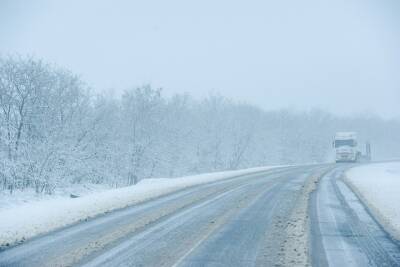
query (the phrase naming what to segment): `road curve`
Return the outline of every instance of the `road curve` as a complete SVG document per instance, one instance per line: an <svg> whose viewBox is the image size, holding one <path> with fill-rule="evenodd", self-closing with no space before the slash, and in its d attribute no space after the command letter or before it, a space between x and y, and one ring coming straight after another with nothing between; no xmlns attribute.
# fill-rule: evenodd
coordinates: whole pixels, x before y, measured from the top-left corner
<svg viewBox="0 0 400 267"><path fill-rule="evenodd" d="M310 250L312 265L320 266L398 266L399 245L392 241L340 179L345 168L329 165L309 165L311 166L281 168L251 175L247 175L190 188L130 207L106 214L36 238L4 251L0 253L0 266L202 266L295 266L308 264ZM307 189L311 183L315 188L318 177L322 177L317 189L309 202ZM302 219L309 224L305 228L307 233L299 231ZM308 221L307 208L312 212ZM301 212L301 202L307 212ZM306 244L304 249L300 249L299 244ZM375 265L376 261L387 265ZM367 220L368 228L363 225ZM307 232L311 232L310 239Z"/></svg>
<svg viewBox="0 0 400 267"><path fill-rule="evenodd" d="M266 238L269 228L278 239L279 234L272 226L272 218L289 216L293 205L294 192L299 192L304 183L310 175L327 167L315 166L276 169L257 174L238 177L187 189L137 205L101 216L36 238L0 253L0 266L165 266L194 264L203 265L205 260L212 257L216 262L229 260L237 265L259 261L257 249L264 250L266 246L274 247L273 241ZM278 257L279 250L271 249L266 258L272 261Z"/></svg>

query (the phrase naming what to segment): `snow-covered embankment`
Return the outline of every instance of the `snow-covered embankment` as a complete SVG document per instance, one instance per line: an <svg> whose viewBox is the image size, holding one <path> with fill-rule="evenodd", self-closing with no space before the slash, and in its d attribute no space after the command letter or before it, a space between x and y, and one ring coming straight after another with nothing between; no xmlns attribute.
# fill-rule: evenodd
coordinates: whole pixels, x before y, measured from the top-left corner
<svg viewBox="0 0 400 267"><path fill-rule="evenodd" d="M261 167L242 170L212 173L171 179L145 179L136 185L92 194L78 198L59 198L49 199L27 203L15 206L0 208L0 248L8 246L47 232L117 209L123 208L135 204L189 187L242 175L256 173L268 170L277 167Z"/></svg>
<svg viewBox="0 0 400 267"><path fill-rule="evenodd" d="M349 170L346 174L346 181L368 207L375 217L383 226L395 239L400 240L400 162L393 162L389 163L379 163L356 167Z"/></svg>

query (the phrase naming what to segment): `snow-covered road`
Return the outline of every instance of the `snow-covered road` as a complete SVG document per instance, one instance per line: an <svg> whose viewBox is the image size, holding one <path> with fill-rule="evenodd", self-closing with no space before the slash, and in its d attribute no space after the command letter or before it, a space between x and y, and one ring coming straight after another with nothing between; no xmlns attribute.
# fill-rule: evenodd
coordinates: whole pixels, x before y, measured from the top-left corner
<svg viewBox="0 0 400 267"><path fill-rule="evenodd" d="M348 165L339 166L322 178L319 183L318 190L312 194L310 214L311 222L311 227L312 261L314 266L387 266L400 266L400 250L399 243L390 237L370 213L366 206L346 184L343 180L344 174L349 167Z"/></svg>
<svg viewBox="0 0 400 267"><path fill-rule="evenodd" d="M239 265L255 264L263 266L267 263L296 261L300 264L307 262L307 233L306 229L307 205L306 191L314 185L314 180L330 166L307 166L283 168L264 171L258 174L244 175L231 179L226 179L185 189L180 191L114 212L35 238L20 245L6 250L0 253L0 266L65 266L76 265L99 266L144 266L203 265L207 259L212 259L217 263ZM294 252L289 244L304 246L301 250Z"/></svg>
<svg viewBox="0 0 400 267"><path fill-rule="evenodd" d="M236 177L244 175L257 173L283 166L269 166L267 167L254 168L232 171L218 172L184 177L171 179L147 179L143 180L137 185L90 194L79 198L60 197L48 198L41 201L33 201L10 206L0 207L0 249L8 247L38 235L64 227L80 221L86 220L105 213L137 204L141 202L155 198L190 187Z"/></svg>
<svg viewBox="0 0 400 267"><path fill-rule="evenodd" d="M356 196L341 179L343 175L351 165L311 165L271 169L249 174L244 173L233 178L218 179L212 182L184 188L180 190L54 231L32 239L22 244L0 252L0 266L220 266L338 266L398 266L400 262L400 249L398 243L391 239Z"/></svg>

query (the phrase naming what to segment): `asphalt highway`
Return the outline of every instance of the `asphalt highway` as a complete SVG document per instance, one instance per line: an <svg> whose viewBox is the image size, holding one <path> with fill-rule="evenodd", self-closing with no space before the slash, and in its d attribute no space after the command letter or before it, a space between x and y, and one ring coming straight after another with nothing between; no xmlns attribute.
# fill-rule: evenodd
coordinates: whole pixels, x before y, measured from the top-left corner
<svg viewBox="0 0 400 267"><path fill-rule="evenodd" d="M340 179L347 166L327 164L280 168L254 174L236 177L183 190L133 206L113 212L37 237L22 244L0 252L0 266L219 266L400 266L400 251L398 242L391 239L358 199Z"/></svg>

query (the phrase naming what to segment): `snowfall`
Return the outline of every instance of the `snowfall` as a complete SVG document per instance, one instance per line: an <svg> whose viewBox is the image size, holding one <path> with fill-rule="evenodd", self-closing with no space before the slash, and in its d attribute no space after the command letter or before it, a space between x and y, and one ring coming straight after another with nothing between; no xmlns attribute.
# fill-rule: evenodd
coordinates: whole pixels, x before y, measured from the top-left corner
<svg viewBox="0 0 400 267"><path fill-rule="evenodd" d="M77 198L71 198L67 195L50 196L38 199L34 197L26 198L23 193L19 196L9 196L1 195L0 200L0 248L10 246L22 242L35 236L49 232L114 210L119 209L180 190L194 186L243 175L256 173L279 167L280 166L270 166L233 171L220 172L177 178L170 178L144 179L137 184L132 186L116 189L105 190L104 188L99 188L93 192ZM89 191L79 189L81 193L88 193Z"/></svg>
<svg viewBox="0 0 400 267"><path fill-rule="evenodd" d="M379 163L361 166L350 169L346 174L346 181L368 207L371 212L380 223L395 239L400 240L400 162L393 162L391 163Z"/></svg>

